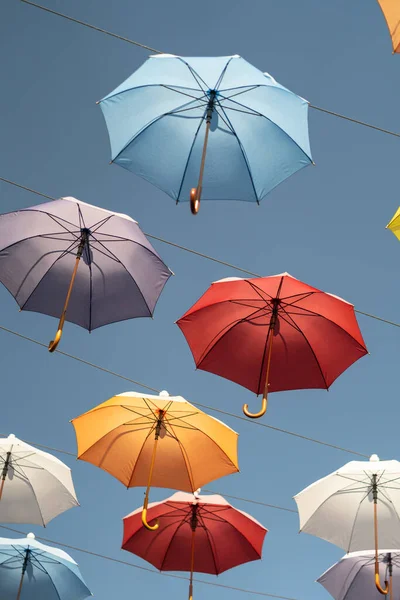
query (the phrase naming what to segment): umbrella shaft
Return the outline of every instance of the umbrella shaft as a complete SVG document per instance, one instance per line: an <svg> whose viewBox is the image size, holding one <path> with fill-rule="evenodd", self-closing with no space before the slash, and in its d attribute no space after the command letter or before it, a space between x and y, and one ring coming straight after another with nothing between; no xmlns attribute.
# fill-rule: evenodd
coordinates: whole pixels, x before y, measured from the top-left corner
<svg viewBox="0 0 400 600"><path fill-rule="evenodd" d="M20 600L21 593L22 591L23 581L29 558L30 551L29 548L27 550L26 548L24 560L22 568L22 572L21 576L18 590L16 600Z"/></svg>
<svg viewBox="0 0 400 600"><path fill-rule="evenodd" d="M201 195L203 178L204 174L206 154L207 150L208 139L211 122L212 121L207 118L206 124L206 128L204 141L201 161L199 177L197 189L197 198L200 199Z"/></svg>
<svg viewBox="0 0 400 600"><path fill-rule="evenodd" d="M2 473L0 487L0 499L1 501L4 486L7 475L10 462L11 455L11 451L7 452L6 458Z"/></svg>
<svg viewBox="0 0 400 600"><path fill-rule="evenodd" d="M196 528L192 529L191 550L191 555L190 574L189 595L189 600L192 600L193 596L193 579L194 563L195 541L195 529Z"/></svg>
<svg viewBox="0 0 400 600"><path fill-rule="evenodd" d="M22 590L23 580L25 572L26 571L23 571L21 577L17 594L16 600L20 600L20 598Z"/></svg>

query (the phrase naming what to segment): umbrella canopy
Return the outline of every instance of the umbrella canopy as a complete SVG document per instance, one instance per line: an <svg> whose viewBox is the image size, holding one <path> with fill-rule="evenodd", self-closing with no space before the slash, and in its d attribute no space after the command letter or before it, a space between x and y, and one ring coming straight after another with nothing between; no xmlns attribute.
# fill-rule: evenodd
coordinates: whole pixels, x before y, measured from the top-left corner
<svg viewBox="0 0 400 600"><path fill-rule="evenodd" d="M136 554L162 571L190 571L190 598L192 594L192 582L193 572L209 573L217 575L240 564L260 559L264 540L267 530L249 515L232 507L224 498L218 495L200 496L197 492L195 495L179 492L162 502L150 504L148 511L149 521L157 519L160 525L157 533L152 535L141 526L140 508L124 518L124 532L122 548Z"/></svg>
<svg viewBox="0 0 400 600"><path fill-rule="evenodd" d="M257 394L264 393L262 410L254 416L244 407L245 415L256 418L265 413L268 392L316 388L328 389L335 379L347 368L367 353L352 305L338 297L321 291L298 280L286 273L275 276L251 279L229 278L214 282L206 292L177 322L189 345L197 368L219 375L241 385Z"/></svg>
<svg viewBox="0 0 400 600"><path fill-rule="evenodd" d="M34 535L30 533L27 538L19 539L0 538L0 596L2 600L82 600L92 595L83 580L76 562L64 551L44 545L36 540Z"/></svg>
<svg viewBox="0 0 400 600"><path fill-rule="evenodd" d="M152 316L158 298L171 273L146 238L135 221L128 216L101 209L71 197L68 197L11 213L0 215L0 280L14 297L22 310L34 311L56 317L61 315L57 343L61 335L64 320L74 323L90 331L107 324L132 318Z"/></svg>
<svg viewBox="0 0 400 600"><path fill-rule="evenodd" d="M317 580L331 595L336 600L379 600L383 595L371 584L374 580L375 551L361 551L351 553L346 555L338 562L329 569ZM400 587L400 550L379 550L379 568L381 577L386 581L396 590L396 598Z"/></svg>
<svg viewBox="0 0 400 600"><path fill-rule="evenodd" d="M398 240L400 240L400 207L399 207L394 215L391 220L386 227L388 229L395 235Z"/></svg>
<svg viewBox="0 0 400 600"><path fill-rule="evenodd" d="M238 55L223 57L184 57L167 54L153 55L122 84L100 101L110 138L112 161L147 180L164 191L178 203L191 200L192 212L197 212L201 196L208 200L240 200L258 203L276 186L294 173L312 163L308 129L308 103L260 71Z"/></svg>
<svg viewBox="0 0 400 600"><path fill-rule="evenodd" d="M78 458L101 468L122 482L126 487L147 486L143 516L146 527L146 511L150 486L162 487L192 491L218 478L238 471L237 443L238 434L218 420L206 414L179 396L169 397L166 391L157 396L128 392L117 395L84 414L72 420L77 439Z"/></svg>
<svg viewBox="0 0 400 600"><path fill-rule="evenodd" d="M294 497L298 508L300 520L300 531L311 534L337 545L348 552L375 548L375 571L378 590L379 586L379 570L378 547L395 548L400 547L400 462L394 460L380 461L377 455L372 455L369 461L351 461L336 471L312 484ZM378 506L379 508L379 538L378 535Z"/></svg>
<svg viewBox="0 0 400 600"><path fill-rule="evenodd" d="M54 518L68 509L79 505L76 496L71 475L71 470L57 458L30 445L20 440L12 434L6 438L0 439L0 523L26 523L46 526Z"/></svg>
<svg viewBox="0 0 400 600"><path fill-rule="evenodd" d="M400 52L400 6L397 0L378 0L378 2L384 15L392 40L393 53L397 53Z"/></svg>

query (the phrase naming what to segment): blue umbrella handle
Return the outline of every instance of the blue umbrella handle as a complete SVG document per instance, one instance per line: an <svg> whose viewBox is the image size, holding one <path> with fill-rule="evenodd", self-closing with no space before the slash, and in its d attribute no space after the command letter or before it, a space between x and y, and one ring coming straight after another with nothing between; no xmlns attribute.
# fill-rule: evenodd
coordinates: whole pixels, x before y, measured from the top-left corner
<svg viewBox="0 0 400 600"><path fill-rule="evenodd" d="M206 117L206 128L202 154L200 170L198 184L197 188L192 188L190 194L190 206L192 214L196 215L199 212L202 189L202 186L205 164L209 132L211 124L213 109L214 111L215 92L211 92L210 97L207 108Z"/></svg>

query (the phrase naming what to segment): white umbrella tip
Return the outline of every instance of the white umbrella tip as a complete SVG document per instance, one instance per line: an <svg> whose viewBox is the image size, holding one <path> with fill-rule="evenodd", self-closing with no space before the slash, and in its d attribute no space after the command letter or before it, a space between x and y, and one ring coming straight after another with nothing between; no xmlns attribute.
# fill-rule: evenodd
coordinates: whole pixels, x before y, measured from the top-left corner
<svg viewBox="0 0 400 600"><path fill-rule="evenodd" d="M159 392L159 396L162 397L169 397L169 395L168 391L164 390L163 390Z"/></svg>
<svg viewBox="0 0 400 600"><path fill-rule="evenodd" d="M27 538L31 539L35 539L35 535L32 533L28 533Z"/></svg>
<svg viewBox="0 0 400 600"><path fill-rule="evenodd" d="M14 440L16 436L14 435L16 434L11 434L13 433L9 434L8 439L10 440Z"/></svg>
<svg viewBox="0 0 400 600"><path fill-rule="evenodd" d="M379 462L379 460L380 460L378 455L377 454L373 454L372 456L371 454L369 461L372 462Z"/></svg>

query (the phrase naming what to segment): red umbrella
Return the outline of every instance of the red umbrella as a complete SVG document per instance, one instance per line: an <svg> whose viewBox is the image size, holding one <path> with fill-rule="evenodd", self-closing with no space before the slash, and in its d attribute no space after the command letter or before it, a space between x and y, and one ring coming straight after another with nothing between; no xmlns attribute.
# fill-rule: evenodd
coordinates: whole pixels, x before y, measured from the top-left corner
<svg viewBox="0 0 400 600"><path fill-rule="evenodd" d="M124 534L122 548L144 559L162 571L190 571L189 599L193 597L193 572L209 573L217 575L233 567L261 558L262 546L267 530L254 519L245 513L234 508L220 495L199 496L197 492L193 494L178 492L163 502L148 504L148 522L158 519L159 527L155 533L142 526L141 507L124 518Z"/></svg>
<svg viewBox="0 0 400 600"><path fill-rule="evenodd" d="M274 276L250 279L230 278L215 282L195 304L177 322L191 349L197 368L214 373L237 383L258 394L263 393L262 410L252 415L245 404L243 410L247 417L258 418L266 412L268 391L318 388L327 389L339 375L357 360L368 353L355 316L353 305L336 296L321 291L294 278L287 273Z"/></svg>

